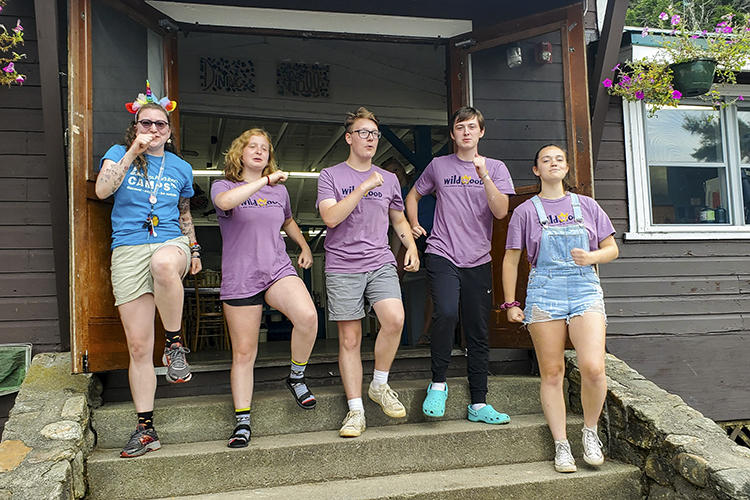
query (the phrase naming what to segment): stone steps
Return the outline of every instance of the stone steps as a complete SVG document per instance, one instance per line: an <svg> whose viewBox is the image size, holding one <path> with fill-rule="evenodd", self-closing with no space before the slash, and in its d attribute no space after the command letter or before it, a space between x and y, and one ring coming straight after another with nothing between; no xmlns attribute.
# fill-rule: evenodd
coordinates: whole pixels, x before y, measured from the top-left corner
<svg viewBox="0 0 750 500"><path fill-rule="evenodd" d="M346 412L346 400L342 387L311 387L318 402L314 410L306 411L299 408L280 380L280 390L256 392L253 397L252 412L253 436L263 436L339 429ZM163 444L171 444L228 439L235 425L231 394L183 398L156 399L154 415L154 423ZM542 413L539 398L539 378L528 376L491 376L489 380L488 402L498 410L512 415ZM397 380L390 383L407 409L407 418L393 419L384 415L378 406L367 398L367 386L363 386L364 402L369 427L426 422L431 420L422 414L421 408L428 382L424 380ZM97 447L102 448L121 448L127 441L136 423L134 405L129 403L109 403L93 411L92 421L97 433ZM465 419L470 398L466 377L448 379L449 393L445 415L441 420Z"/></svg>
<svg viewBox="0 0 750 500"><path fill-rule="evenodd" d="M93 499L140 499L223 492L242 489L269 488L307 483L418 473L535 462L544 462L551 471L554 451L551 435L541 414L513 416L510 424L501 426L470 422L466 420L446 420L369 428L357 439L344 439L331 430L293 434L280 434L253 438L249 447L242 449L228 449L225 440L196 443L173 444L139 458L126 460L119 458L119 448L95 451L88 459L89 498ZM581 457L580 431L583 417L572 414L568 420L570 440L575 457Z"/></svg>
<svg viewBox="0 0 750 500"><path fill-rule="evenodd" d="M160 500L243 500L249 498L268 500L287 500L291 498L301 498L335 500L373 500L377 499L440 500L552 499L559 500L642 500L641 471L635 467L607 460L599 470L579 465L578 473L565 475L555 472L550 461L426 472L333 481L318 483L186 496L170 496Z"/></svg>

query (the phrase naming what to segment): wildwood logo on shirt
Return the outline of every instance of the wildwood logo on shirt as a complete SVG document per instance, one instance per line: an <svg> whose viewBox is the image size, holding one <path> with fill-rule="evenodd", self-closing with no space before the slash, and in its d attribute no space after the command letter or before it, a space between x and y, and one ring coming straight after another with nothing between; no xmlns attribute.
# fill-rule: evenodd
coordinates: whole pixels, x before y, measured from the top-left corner
<svg viewBox="0 0 750 500"><path fill-rule="evenodd" d="M382 198L384 194L380 191L376 191L372 190L367 192L363 198ZM355 187L356 186L352 186L341 188L342 196L346 196L350 194L354 191Z"/></svg>
<svg viewBox="0 0 750 500"><path fill-rule="evenodd" d="M561 212L560 214L548 214L547 217L550 224L562 224L576 220L573 214L565 213Z"/></svg>
<svg viewBox="0 0 750 500"><path fill-rule="evenodd" d="M450 186L453 185L480 185L480 186L484 184L481 179L475 179L468 175L469 174L461 176L455 174L450 177L444 178L444 185Z"/></svg>
<svg viewBox="0 0 750 500"><path fill-rule="evenodd" d="M265 198L259 198L257 199L249 199L243 202L240 206L266 207L276 205L280 205L279 201L273 200L269 200Z"/></svg>

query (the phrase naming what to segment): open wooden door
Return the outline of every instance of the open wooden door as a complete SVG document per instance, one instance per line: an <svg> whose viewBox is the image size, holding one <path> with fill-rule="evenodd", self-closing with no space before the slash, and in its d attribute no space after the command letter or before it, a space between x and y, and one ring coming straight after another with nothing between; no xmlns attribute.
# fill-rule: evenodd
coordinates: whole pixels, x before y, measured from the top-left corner
<svg viewBox="0 0 750 500"><path fill-rule="evenodd" d="M94 187L101 157L110 146L123 140L125 131L133 117L125 110L125 103L133 101L139 93L145 92L145 79L149 78L152 88L157 96L167 95L177 101L176 36L168 33L159 26L158 20L166 17L139 0L130 1L126 4L118 0L69 0L69 57L69 173L71 248L71 344L72 366L75 373L102 371L128 367L128 354L124 332L114 302L110 282L111 200L100 201L95 195ZM155 358L162 358L162 339L155 350ZM163 339L163 328L157 319L157 337ZM173 127L179 131L177 116L173 116Z"/></svg>
<svg viewBox="0 0 750 500"><path fill-rule="evenodd" d="M555 143L567 149L571 167L571 181L581 194L591 195L593 190L586 56L582 3L466 33L451 40L449 52L451 113L463 105L472 105L484 114L486 131L479 148L481 154L502 160L506 163L516 186L517 195L511 199L511 210L537 192L536 179L531 170L534 154L543 145ZM509 215L505 220L495 222L492 248L494 304L490 325L490 345L494 347L515 348L532 348L531 339L519 325L508 323L505 312L498 307L503 303L501 272ZM517 299L523 303L529 266L524 256L519 276Z"/></svg>

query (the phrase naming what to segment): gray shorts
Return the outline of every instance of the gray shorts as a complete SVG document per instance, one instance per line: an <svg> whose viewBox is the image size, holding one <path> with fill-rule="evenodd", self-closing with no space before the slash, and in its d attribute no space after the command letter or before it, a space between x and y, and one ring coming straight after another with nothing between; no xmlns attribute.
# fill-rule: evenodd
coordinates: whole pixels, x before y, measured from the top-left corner
<svg viewBox="0 0 750 500"><path fill-rule="evenodd" d="M401 300L401 290L395 265L387 264L375 270L361 273L343 274L326 273L326 285L329 316L332 321L343 321L356 320L365 317L365 300L372 305L384 299L395 298Z"/></svg>

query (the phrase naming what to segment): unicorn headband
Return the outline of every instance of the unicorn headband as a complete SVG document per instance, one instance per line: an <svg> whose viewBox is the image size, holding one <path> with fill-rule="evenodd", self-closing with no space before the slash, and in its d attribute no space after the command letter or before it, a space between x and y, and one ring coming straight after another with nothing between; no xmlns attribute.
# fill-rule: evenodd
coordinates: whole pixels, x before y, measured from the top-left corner
<svg viewBox="0 0 750 500"><path fill-rule="evenodd" d="M126 107L129 112L135 115L142 106L148 103L155 103L163 107L168 113L176 109L177 104L175 101L171 101L167 96L159 100L153 96L149 81L146 79L146 94L140 93L134 102L126 103Z"/></svg>

